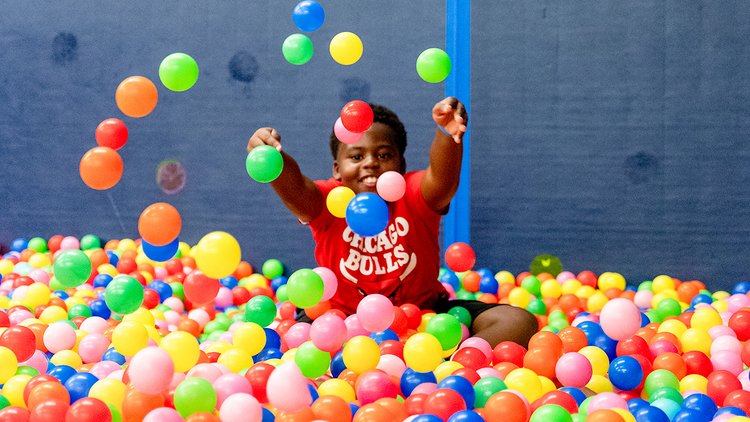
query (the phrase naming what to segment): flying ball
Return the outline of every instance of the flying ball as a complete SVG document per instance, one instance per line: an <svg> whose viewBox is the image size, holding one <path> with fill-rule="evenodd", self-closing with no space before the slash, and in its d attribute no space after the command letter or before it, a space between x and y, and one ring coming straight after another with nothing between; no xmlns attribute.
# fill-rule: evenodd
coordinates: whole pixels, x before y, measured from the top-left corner
<svg viewBox="0 0 750 422"><path fill-rule="evenodd" d="M140 76L131 76L121 82L116 91L116 103L119 109L127 116L137 118L146 116L155 108L158 98L158 92L154 84L147 78Z"/></svg>
<svg viewBox="0 0 750 422"><path fill-rule="evenodd" d="M97 190L104 190L112 187L119 182L123 172L123 163L121 157L114 149L104 146L99 146L91 149L85 153L81 160L79 169L80 175L85 184L90 187Z"/></svg>
<svg viewBox="0 0 750 422"><path fill-rule="evenodd" d="M246 169L249 175L255 180L261 183L268 183L276 179L281 173L283 169L283 158L280 152L270 145L261 145L253 149L248 155L246 159Z"/></svg>
<svg viewBox="0 0 750 422"><path fill-rule="evenodd" d="M345 218L347 207L349 203L355 196L354 192L350 188L343 186L334 188L330 191L326 199L326 204L328 209L331 213L333 215L340 218Z"/></svg>
<svg viewBox="0 0 750 422"><path fill-rule="evenodd" d="M196 82L198 78L199 72L198 66L194 59L188 55L183 53L173 53L162 60L159 69L159 77L164 86L173 91L184 91L192 87Z"/></svg>
<svg viewBox="0 0 750 422"><path fill-rule="evenodd" d="M317 30L322 26L325 18L325 13L321 5L315 1L309 0L303 0L294 8L293 15L293 20L295 24L301 31L310 32Z"/></svg>
<svg viewBox="0 0 750 422"><path fill-rule="evenodd" d="M231 275L235 271L241 260L241 249L236 239L229 234L221 231L217 231L208 234L203 237L196 246L194 258L197 266L205 275L211 278L218 279Z"/></svg>
<svg viewBox="0 0 750 422"><path fill-rule="evenodd" d="M363 136L363 132L352 132L345 128L343 125L341 117L339 117L336 121L334 125L334 132L337 139L343 143L348 144L353 144L357 142Z"/></svg>
<svg viewBox="0 0 750 422"><path fill-rule="evenodd" d="M337 63L344 65L350 65L356 63L361 58L363 51L362 41L357 35L350 32L342 32L333 37L330 43L329 48L331 56Z"/></svg>
<svg viewBox="0 0 750 422"><path fill-rule="evenodd" d="M417 71L420 77L427 82L436 83L443 81L449 74L451 69L451 62L450 58L446 52L437 48L430 48L423 51L418 57L416 64Z"/></svg>
<svg viewBox="0 0 750 422"><path fill-rule="evenodd" d="M181 218L179 213L172 205L165 203L155 203L146 208L139 217L138 228L140 234L143 239L152 245L157 246L163 246L171 243L177 238L181 229Z"/></svg>
<svg viewBox="0 0 750 422"><path fill-rule="evenodd" d="M460 242L456 242L447 248L445 255L445 262L448 267L455 272L462 272L471 270L475 262L475 254L472 248L467 244Z"/></svg>
<svg viewBox="0 0 750 422"><path fill-rule="evenodd" d="M301 65L306 63L313 57L314 48L311 40L306 36L302 34L293 34L286 38L282 45L282 53L285 59L290 63L296 65Z"/></svg>
<svg viewBox="0 0 750 422"><path fill-rule="evenodd" d="M363 237L375 236L382 232L387 226L390 216L390 212L385 201L376 194L368 192L364 192L356 195L349 203L346 210L346 221L350 228L357 234Z"/></svg>
<svg viewBox="0 0 750 422"><path fill-rule="evenodd" d="M114 150L118 150L127 142L128 136L128 130L125 124L117 118L111 118L103 121L98 125L95 134L96 141L101 146L108 147Z"/></svg>
<svg viewBox="0 0 750 422"><path fill-rule="evenodd" d="M389 202L395 202L402 198L406 189L405 179L401 174L395 171L388 171L379 176L376 185L377 192L380 197Z"/></svg>
<svg viewBox="0 0 750 422"><path fill-rule="evenodd" d="M359 100L355 100L346 104L342 109L340 119L341 117L341 122L345 129L354 133L361 133L369 129L373 122L374 114L370 105L363 101Z"/></svg>

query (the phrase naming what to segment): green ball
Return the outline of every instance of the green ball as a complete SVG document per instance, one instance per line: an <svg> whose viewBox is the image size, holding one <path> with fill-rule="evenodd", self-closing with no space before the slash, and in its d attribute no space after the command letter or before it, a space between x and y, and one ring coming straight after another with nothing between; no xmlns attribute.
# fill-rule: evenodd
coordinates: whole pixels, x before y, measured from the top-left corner
<svg viewBox="0 0 750 422"><path fill-rule="evenodd" d="M0 409L10 406L10 402L5 396L1 395L0 396Z"/></svg>
<svg viewBox="0 0 750 422"><path fill-rule="evenodd" d="M121 274L114 277L107 286L105 290L105 301L108 307L111 311L122 315L126 315L136 311L142 305L144 298L144 290L140 282L131 276Z"/></svg>
<svg viewBox="0 0 750 422"><path fill-rule="evenodd" d="M443 313L436 315L429 320L426 326L425 331L438 339L443 350L449 350L457 346L461 340L463 334L461 324L455 317L449 314Z"/></svg>
<svg viewBox="0 0 750 422"><path fill-rule="evenodd" d="M76 249L68 249L59 254L55 260L53 266L54 275L57 280L63 287L68 288L76 287L85 283L91 274L92 266L90 259L83 251Z"/></svg>
<svg viewBox="0 0 750 422"><path fill-rule="evenodd" d="M521 287L533 296L537 297L541 297L541 283L539 279L535 276L528 276L522 280Z"/></svg>
<svg viewBox="0 0 750 422"><path fill-rule="evenodd" d="M167 311L171 310L171 309L168 305L162 304L160 304L156 306L155 309L163 313Z"/></svg>
<svg viewBox="0 0 750 422"><path fill-rule="evenodd" d="M218 329L207 334L205 334L207 339L207 340L214 341L218 340L218 339L222 334L226 332L226 331ZM210 323L210 322L206 324L207 327Z"/></svg>
<svg viewBox="0 0 750 422"><path fill-rule="evenodd" d="M263 145L253 148L246 158L246 169L251 178L261 183L268 183L276 179L281 173L283 169L283 158L280 152L270 145Z"/></svg>
<svg viewBox="0 0 750 422"><path fill-rule="evenodd" d="M331 361L330 353L319 350L311 341L306 341L298 347L294 358L295 362L305 377L313 379L321 376L326 373L329 368Z"/></svg>
<svg viewBox="0 0 750 422"><path fill-rule="evenodd" d="M319 303L323 296L324 290L324 284L322 279L319 274L310 269L300 269L290 276L286 285L286 292L291 302L299 308L306 308L311 307Z"/></svg>
<svg viewBox="0 0 750 422"><path fill-rule="evenodd" d="M681 306L678 301L672 298L664 298L658 302L657 306L655 310L660 315L662 320L670 316L679 316L682 312Z"/></svg>
<svg viewBox="0 0 750 422"><path fill-rule="evenodd" d="M217 394L210 382L203 378L196 377L186 379L177 386L174 393L174 404L175 408L183 418L186 418L194 413L201 412L212 413L217 405Z"/></svg>
<svg viewBox="0 0 750 422"><path fill-rule="evenodd" d="M78 317L83 317L88 318L92 316L92 312L89 307L83 304L73 304L68 310L68 318L72 320L73 318Z"/></svg>
<svg viewBox="0 0 750 422"><path fill-rule="evenodd" d="M100 239L94 235L89 234L82 237L80 242L80 246L82 250L86 250L99 249L102 247L101 244Z"/></svg>
<svg viewBox="0 0 750 422"><path fill-rule="evenodd" d="M115 405L108 403L107 404L107 405L112 415L112 422L122 422L122 417L119 411Z"/></svg>
<svg viewBox="0 0 750 422"><path fill-rule="evenodd" d="M182 53L174 53L164 58L159 68L159 77L164 86L173 91L184 91L192 87L196 82L198 78L199 72L198 66L194 59L186 54Z"/></svg>
<svg viewBox="0 0 750 422"><path fill-rule="evenodd" d="M173 295L181 300L184 300L184 287L182 283L176 282L171 282L173 283L169 283L169 284L172 289L172 293Z"/></svg>
<svg viewBox="0 0 750 422"><path fill-rule="evenodd" d="M496 393L508 388L502 379L495 377L487 377L479 379L474 385L475 397L474 408L484 408L488 400Z"/></svg>
<svg viewBox="0 0 750 422"><path fill-rule="evenodd" d="M675 374L665 369L656 369L647 376L644 385L644 391L649 397L660 388L666 387L670 387L679 391L680 385L678 378Z"/></svg>
<svg viewBox="0 0 750 422"><path fill-rule="evenodd" d="M437 48L430 48L423 51L418 57L416 64L417 71L420 77L427 82L436 83L443 81L449 74L451 70L451 59L445 51Z"/></svg>
<svg viewBox="0 0 750 422"><path fill-rule="evenodd" d="M28 249L30 249L34 250L38 252L46 252L47 250L47 243L43 238L39 237L35 237L31 239L30 239L28 243Z"/></svg>
<svg viewBox="0 0 750 422"><path fill-rule="evenodd" d="M473 293L469 292L468 292L462 288L457 292L456 293L456 298L460 300L476 300L476 298Z"/></svg>
<svg viewBox="0 0 750 422"><path fill-rule="evenodd" d="M282 47L282 54L289 63L296 65L301 65L307 63L312 58L314 50L312 42L308 37L302 34L292 34L284 40Z"/></svg>
<svg viewBox="0 0 750 422"><path fill-rule="evenodd" d="M34 377L40 374L39 370L33 367L29 366L19 366L16 371L16 375L27 375L31 377Z"/></svg>
<svg viewBox="0 0 750 422"><path fill-rule="evenodd" d="M546 404L548 405L543 405L536 409L532 414L529 422L572 422L572 416L566 409L559 405L553 404Z"/></svg>
<svg viewBox="0 0 750 422"><path fill-rule="evenodd" d="M238 322L242 323L247 322L247 319L245 314L241 312L238 312L240 313L236 313L232 318L232 321L233 323Z"/></svg>
<svg viewBox="0 0 750 422"><path fill-rule="evenodd" d="M250 299L245 306L245 317L247 322L252 322L256 323L262 327L266 327L274 321L277 311L276 305L272 299L263 295L259 295Z"/></svg>
<svg viewBox="0 0 750 422"><path fill-rule="evenodd" d="M217 332L220 334L223 332L226 332L222 323L215 320L212 320L205 324L204 329L204 333L211 334Z"/></svg>
<svg viewBox="0 0 750 422"><path fill-rule="evenodd" d="M277 288L276 295L277 300L281 303L289 300L289 297L287 293L287 289L286 285L282 285Z"/></svg>
<svg viewBox="0 0 750 422"><path fill-rule="evenodd" d="M470 312L465 308L461 306L454 306L453 308L449 309L447 313L455 317L459 322L468 327L470 327L472 322L472 318Z"/></svg>
<svg viewBox="0 0 750 422"><path fill-rule="evenodd" d="M273 259L269 259L263 264L262 268L262 272L264 276L270 280L283 275L284 269L283 264L279 260Z"/></svg>
<svg viewBox="0 0 750 422"><path fill-rule="evenodd" d="M547 307L545 303L544 303L542 299L535 299L531 301L527 306L527 310L533 314L538 315L547 315Z"/></svg>
<svg viewBox="0 0 750 422"><path fill-rule="evenodd" d="M683 397L679 390L669 386L663 386L653 391L649 396L649 402L653 403L655 400L664 398L669 399L680 405L683 401Z"/></svg>
<svg viewBox="0 0 750 422"><path fill-rule="evenodd" d="M645 290L649 291L653 291L653 282L651 281L645 281L641 283L640 283L637 289L638 291Z"/></svg>

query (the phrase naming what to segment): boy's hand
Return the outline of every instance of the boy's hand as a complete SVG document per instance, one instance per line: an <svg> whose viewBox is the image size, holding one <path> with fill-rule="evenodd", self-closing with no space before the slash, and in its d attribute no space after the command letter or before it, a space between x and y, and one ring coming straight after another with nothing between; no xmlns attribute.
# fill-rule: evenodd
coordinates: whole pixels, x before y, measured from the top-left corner
<svg viewBox="0 0 750 422"><path fill-rule="evenodd" d="M468 117L465 107L459 100L454 97L449 97L434 105L432 112L434 121L446 131L453 138L456 143L460 143L467 129Z"/></svg>
<svg viewBox="0 0 750 422"><path fill-rule="evenodd" d="M269 145L273 147L279 151L281 151L280 136L276 130L272 128L268 127L264 127L257 130L252 136L248 142L247 147L247 152L250 153L255 147L263 145Z"/></svg>

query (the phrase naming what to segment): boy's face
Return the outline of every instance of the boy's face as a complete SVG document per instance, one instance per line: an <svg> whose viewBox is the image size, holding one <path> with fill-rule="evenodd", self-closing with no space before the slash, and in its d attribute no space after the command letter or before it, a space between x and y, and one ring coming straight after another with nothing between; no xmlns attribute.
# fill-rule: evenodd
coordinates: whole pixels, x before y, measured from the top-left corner
<svg viewBox="0 0 750 422"><path fill-rule="evenodd" d="M337 157L333 164L333 177L342 181L343 185L353 190L355 194L366 192L376 192L376 184L379 176L388 171L395 171L403 174L405 170L405 164L394 141L395 134L390 127L382 123L374 123L363 135L361 139L353 144L340 144Z"/></svg>

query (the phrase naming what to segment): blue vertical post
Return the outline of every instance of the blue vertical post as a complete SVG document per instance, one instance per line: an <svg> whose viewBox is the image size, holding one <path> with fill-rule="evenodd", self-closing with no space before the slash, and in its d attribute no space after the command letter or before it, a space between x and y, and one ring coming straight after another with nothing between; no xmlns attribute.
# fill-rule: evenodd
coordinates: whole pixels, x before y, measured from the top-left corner
<svg viewBox="0 0 750 422"><path fill-rule="evenodd" d="M446 96L455 96L465 105L471 121L470 103L470 0L447 0L446 15L446 52L452 60L452 69L445 83L445 90ZM457 193L451 202L450 211L444 219L444 244L446 248L456 242L470 243L470 129L468 129L463 139L464 145L464 151L460 185Z"/></svg>

